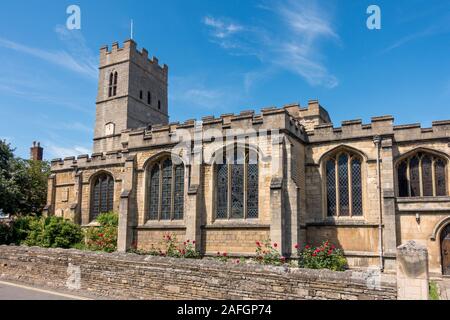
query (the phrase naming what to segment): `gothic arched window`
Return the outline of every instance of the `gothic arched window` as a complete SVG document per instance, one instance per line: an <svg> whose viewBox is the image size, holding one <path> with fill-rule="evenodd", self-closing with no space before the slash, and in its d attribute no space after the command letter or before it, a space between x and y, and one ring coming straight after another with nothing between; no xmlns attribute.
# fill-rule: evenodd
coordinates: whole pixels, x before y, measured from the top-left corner
<svg viewBox="0 0 450 320"><path fill-rule="evenodd" d="M238 149L236 146L233 150L229 151L233 155L227 155L227 150L224 150L219 160L215 163L216 176L215 180L216 198L216 219L233 219L258 218L259 197L258 192L259 174L258 157L255 151L247 149Z"/></svg>
<svg viewBox="0 0 450 320"><path fill-rule="evenodd" d="M118 74L117 72L111 72L109 76L108 96L109 97L116 96L117 92Z"/></svg>
<svg viewBox="0 0 450 320"><path fill-rule="evenodd" d="M148 216L150 220L182 220L184 211L184 180L185 170L183 164L174 164L170 158L164 158L152 165L149 170L148 187Z"/></svg>
<svg viewBox="0 0 450 320"><path fill-rule="evenodd" d="M326 160L325 168L326 186L326 207L328 216L363 216L362 169L362 161L361 157L350 152L345 151L336 154Z"/></svg>
<svg viewBox="0 0 450 320"><path fill-rule="evenodd" d="M399 197L416 197L439 196L448 196L446 177L446 168L447 162L441 157L425 152L418 152L400 161L397 165L398 191Z"/></svg>
<svg viewBox="0 0 450 320"><path fill-rule="evenodd" d="M113 177L109 174L104 173L97 176L93 182L91 192L92 196L91 203L90 219L94 221L99 214L108 212L113 211L114 199L114 181Z"/></svg>

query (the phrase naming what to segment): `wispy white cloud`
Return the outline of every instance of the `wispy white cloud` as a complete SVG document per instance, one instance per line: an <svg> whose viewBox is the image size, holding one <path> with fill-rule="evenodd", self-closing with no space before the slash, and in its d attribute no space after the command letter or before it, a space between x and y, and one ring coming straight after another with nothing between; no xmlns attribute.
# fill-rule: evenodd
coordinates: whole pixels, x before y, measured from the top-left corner
<svg viewBox="0 0 450 320"><path fill-rule="evenodd" d="M444 8L448 8L448 4L442 4L428 5L428 2L425 10L418 12L416 11L410 12L410 8L406 7L408 11L401 14L402 18L398 23L404 24L408 23L408 30L410 29L409 25L422 25L420 20L427 18L427 26L418 31L416 31L406 35L395 41L380 52L382 54L387 53L415 41L426 38L450 33L450 15ZM430 24L429 21L433 21Z"/></svg>
<svg viewBox="0 0 450 320"><path fill-rule="evenodd" d="M44 103L58 107L64 107L76 111L82 112L86 114L90 114L92 112L90 108L82 106L76 102L76 100L58 98L57 96L54 96L49 93L44 93L42 88L36 85L40 84L39 83L27 81L23 81L20 79L4 78L0 78L0 92L18 97L24 99L28 101Z"/></svg>
<svg viewBox="0 0 450 320"><path fill-rule="evenodd" d="M232 22L227 22L221 19L218 19L211 16L206 16L203 21L205 25L212 27L214 31L214 36L221 39L228 37L234 34L243 30L243 26L240 25Z"/></svg>
<svg viewBox="0 0 450 320"><path fill-rule="evenodd" d="M82 154L88 154L92 151L90 149L84 146L75 145L73 146L63 146L56 144L52 142L48 142L43 144L46 154L48 154L50 159L51 158L60 158L72 156L76 156Z"/></svg>
<svg viewBox="0 0 450 320"><path fill-rule="evenodd" d="M328 11L318 5L317 1L298 0L298 1L287 0L273 4L262 3L259 8L270 12L277 19L286 26L286 32L281 33L266 27L258 25L247 26L233 21L231 19L217 18L210 16L205 17L203 23L210 29L210 40L218 44L232 54L237 55L247 54L257 56L269 69L274 66L294 73L302 77L311 85L332 88L338 86L338 79L329 72L324 62L324 55L320 48L321 41L330 41L339 43L340 39L332 24L332 19L326 12ZM250 87L253 80L263 77L257 75L257 71L250 71L244 79L246 88ZM262 69L263 74L268 72Z"/></svg>
<svg viewBox="0 0 450 320"><path fill-rule="evenodd" d="M172 78L172 93L169 98L178 105L185 105L194 108L210 109L215 109L226 104L226 92L225 88L215 88L210 85L208 86L204 84L207 82L200 77L189 76L185 77L176 76Z"/></svg>
<svg viewBox="0 0 450 320"><path fill-rule="evenodd" d="M52 64L62 67L66 69L95 79L97 76L96 58L90 51L87 46L82 35L79 31L74 31L70 32L61 26L56 26L55 31L59 37L68 48L67 50L54 51L28 46L24 44L1 37L0 38L0 47L32 56L40 59Z"/></svg>
<svg viewBox="0 0 450 320"><path fill-rule="evenodd" d="M73 122L69 123L62 123L59 127L65 130L69 130L87 133L92 133L93 131L93 130L92 126L89 126L80 122Z"/></svg>
<svg viewBox="0 0 450 320"><path fill-rule="evenodd" d="M411 34L408 35L398 40L381 51L381 53L387 53L404 45L410 42L412 42L418 39L423 38L435 34L439 31L433 26L422 31Z"/></svg>

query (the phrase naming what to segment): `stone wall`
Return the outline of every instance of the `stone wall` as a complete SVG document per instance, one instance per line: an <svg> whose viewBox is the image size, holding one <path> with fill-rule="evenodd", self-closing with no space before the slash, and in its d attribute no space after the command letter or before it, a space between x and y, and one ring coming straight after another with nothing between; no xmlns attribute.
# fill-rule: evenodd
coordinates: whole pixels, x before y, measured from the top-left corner
<svg viewBox="0 0 450 320"><path fill-rule="evenodd" d="M58 249L49 249L8 246L0 246L0 279L53 288L69 289L117 299L281 299L396 299L396 285L395 278L354 271L336 272L321 270L292 269L280 267L225 263L213 260L186 260L158 257L150 257L119 253L110 254Z"/></svg>

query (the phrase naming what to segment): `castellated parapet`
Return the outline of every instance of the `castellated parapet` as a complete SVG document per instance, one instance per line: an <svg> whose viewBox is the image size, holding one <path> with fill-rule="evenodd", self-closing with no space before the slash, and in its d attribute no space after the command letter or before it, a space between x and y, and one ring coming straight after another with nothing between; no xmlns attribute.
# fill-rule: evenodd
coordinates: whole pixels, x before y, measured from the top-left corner
<svg viewBox="0 0 450 320"><path fill-rule="evenodd" d="M125 41L122 48L120 47L118 42L113 43L110 51L107 44L100 48L100 69L110 65L130 61L132 61L137 64L142 68L150 73L154 73L159 76L161 81L167 82L169 69L166 64L160 65L158 58L154 56L150 59L147 49L143 48L139 52L136 42L130 39Z"/></svg>

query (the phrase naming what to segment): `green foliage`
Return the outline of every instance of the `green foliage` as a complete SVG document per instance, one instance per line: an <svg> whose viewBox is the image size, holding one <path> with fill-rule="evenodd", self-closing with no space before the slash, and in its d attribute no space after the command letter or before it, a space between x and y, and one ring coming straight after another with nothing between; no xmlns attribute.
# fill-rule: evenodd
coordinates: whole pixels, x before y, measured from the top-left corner
<svg viewBox="0 0 450 320"><path fill-rule="evenodd" d="M86 248L89 250L96 251L113 252L117 250L118 219L118 215L113 212L107 212L99 215L95 221L99 223L99 227L90 227L86 232Z"/></svg>
<svg viewBox="0 0 450 320"><path fill-rule="evenodd" d="M32 216L17 216L19 217L15 217L11 223L12 229L12 243L19 245L23 243L26 239L28 236L30 232L30 226L32 221L36 220L36 217Z"/></svg>
<svg viewBox="0 0 450 320"><path fill-rule="evenodd" d="M222 262L227 262L229 259L227 252L217 252L216 259Z"/></svg>
<svg viewBox="0 0 450 320"><path fill-rule="evenodd" d="M437 283L434 281L430 281L429 286L429 299L432 300L440 300L439 291Z"/></svg>
<svg viewBox="0 0 450 320"><path fill-rule="evenodd" d="M201 258L201 254L196 250L195 245L195 241L188 240L182 243L182 244L177 241L176 235L172 234L165 234L162 241L161 245L164 249L152 247L149 251L138 249L136 247L136 243L133 243L132 249L127 252L143 255L162 256L177 258L197 259Z"/></svg>
<svg viewBox="0 0 450 320"><path fill-rule="evenodd" d="M276 248L279 247L277 243L272 244L270 238L261 243L261 242L257 241L256 244L257 248L256 249L256 261L261 264L266 264L279 266L284 264L286 261L285 257L282 256Z"/></svg>
<svg viewBox="0 0 450 320"><path fill-rule="evenodd" d="M333 245L326 241L320 247L314 248L308 245L301 251L299 250L298 254L300 258L299 263L299 267L303 268L318 269L327 269L335 271L344 271L347 265L347 262L344 256L342 251L338 249Z"/></svg>
<svg viewBox="0 0 450 320"><path fill-rule="evenodd" d="M50 166L48 162L40 161L23 160L14 156L14 149L4 141L0 141L0 207L5 213L14 214L40 214L46 204L47 188L47 181L50 171Z"/></svg>
<svg viewBox="0 0 450 320"><path fill-rule="evenodd" d="M96 219L97 222L102 226L111 226L118 227L119 222L119 218L117 213L113 212L109 212L107 213L103 213L99 215Z"/></svg>
<svg viewBox="0 0 450 320"><path fill-rule="evenodd" d="M0 222L0 245L8 244L12 243L12 228L10 224L11 223L4 222Z"/></svg>
<svg viewBox="0 0 450 320"><path fill-rule="evenodd" d="M178 242L175 234L165 234L163 238L163 243L165 247L165 252L161 251L163 256L173 257L178 258L184 258L195 259L200 258L200 254L195 248L195 241L191 242L189 239L181 244Z"/></svg>
<svg viewBox="0 0 450 320"><path fill-rule="evenodd" d="M18 216L7 222L6 221L0 222L0 244L14 244L19 245L23 243L27 237L30 231L30 222L37 218L31 216Z"/></svg>
<svg viewBox="0 0 450 320"><path fill-rule="evenodd" d="M51 216L53 217L41 218L34 218L30 221L29 228L29 232L24 242L27 246L38 246L48 248L70 248L83 240L83 232L79 226L71 222L60 217Z"/></svg>

